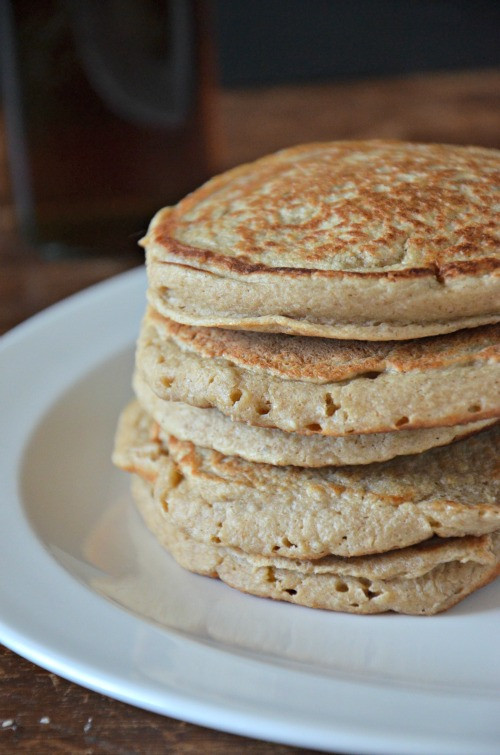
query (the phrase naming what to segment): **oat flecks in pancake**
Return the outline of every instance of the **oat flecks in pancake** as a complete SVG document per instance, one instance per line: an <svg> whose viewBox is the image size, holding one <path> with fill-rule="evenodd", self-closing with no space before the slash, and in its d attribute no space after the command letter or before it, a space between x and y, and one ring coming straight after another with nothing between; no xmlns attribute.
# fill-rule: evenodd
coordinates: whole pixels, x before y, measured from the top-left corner
<svg viewBox="0 0 500 755"><path fill-rule="evenodd" d="M500 183L500 152L481 148L371 141L304 145L277 153L214 178L175 206L157 212L142 243L147 251L150 302L161 314L185 324L332 338L379 341L421 338L500 321L500 266L498 215L498 187Z"/></svg>
<svg viewBox="0 0 500 755"><path fill-rule="evenodd" d="M279 468L266 464L252 464L160 433L151 447L151 420L137 404L132 404L123 413L117 436L114 458L117 465L154 483L156 497L173 525L200 541L210 544L215 542L251 553L303 559L317 559L329 554L348 556L381 552L404 547L429 539L436 534L444 538L487 534L500 528L500 510L498 482L498 433L490 432L447 448L429 452L422 457L409 457L367 467L304 469L295 467Z"/></svg>
<svg viewBox="0 0 500 755"><path fill-rule="evenodd" d="M411 430L402 429L397 432L361 434L348 434L344 436L331 436L318 433L302 434L269 427L253 426L243 422L234 422L216 409L191 406L179 401L167 401L158 397L150 387L140 372L136 371L134 378L134 390L144 409L148 411L165 433L215 449L225 454L242 457L248 461L279 465L295 465L305 467L321 467L327 465L365 465L394 458L406 454L417 454L437 446L441 446L475 433L496 422L492 419L457 426Z"/></svg>
<svg viewBox="0 0 500 755"><path fill-rule="evenodd" d="M500 325L492 325L458 332L447 336L418 339L401 342L370 342L289 336L284 334L258 333L183 325L162 316L150 308L145 319L156 326L163 339L169 338L204 357L212 359L222 357L237 365L266 371L290 380L308 380L319 383L340 381L373 372L380 374L386 372L403 373L413 370L429 370L476 361L500 361Z"/></svg>
<svg viewBox="0 0 500 755"><path fill-rule="evenodd" d="M403 430L455 426L500 416L500 373L499 326L490 326L431 339L422 339L404 343L366 343L272 335L182 326L149 311L142 326L137 353L137 364L149 386L161 399L180 402L200 408L214 407L234 421L293 433L341 436L349 434L384 433Z"/></svg>
<svg viewBox="0 0 500 755"><path fill-rule="evenodd" d="M491 200L498 188L500 160L498 151L481 148L374 141L303 145L282 151L216 177L181 201L153 230L154 240L179 259L244 272L262 268L296 268L361 272L396 271L411 275L414 269L440 270L442 275L484 269L484 260L498 258L498 240L491 210Z"/></svg>
<svg viewBox="0 0 500 755"><path fill-rule="evenodd" d="M172 526L163 509L154 498L151 485L134 475L132 489L139 510L147 525L162 545L168 549L182 567L198 573L219 578L236 589L263 597L286 601L315 608L363 614L371 614L389 611L421 615L432 615L448 609L498 576L500 564L500 536L496 533L479 537L461 537L439 542L433 541L387 554L345 559L333 556L313 562L265 556L253 556L236 549L199 542Z"/></svg>

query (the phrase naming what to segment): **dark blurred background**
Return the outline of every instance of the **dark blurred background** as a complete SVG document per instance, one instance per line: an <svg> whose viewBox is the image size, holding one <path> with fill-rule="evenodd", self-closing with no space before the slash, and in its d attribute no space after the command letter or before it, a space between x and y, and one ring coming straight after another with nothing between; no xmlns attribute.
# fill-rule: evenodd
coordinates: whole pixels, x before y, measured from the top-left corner
<svg viewBox="0 0 500 755"><path fill-rule="evenodd" d="M500 64L500 3L496 0L280 0L254 0L247 2L228 0L214 0L216 45L219 55L219 81L224 87L332 80L438 70L447 70L496 66Z"/></svg>
<svg viewBox="0 0 500 755"><path fill-rule="evenodd" d="M496 0L97 0L0 0L2 98L0 116L0 230L18 230L47 257L131 251L154 210L177 200L215 172L282 147L304 141L349 138L384 137L500 146L500 3Z"/></svg>

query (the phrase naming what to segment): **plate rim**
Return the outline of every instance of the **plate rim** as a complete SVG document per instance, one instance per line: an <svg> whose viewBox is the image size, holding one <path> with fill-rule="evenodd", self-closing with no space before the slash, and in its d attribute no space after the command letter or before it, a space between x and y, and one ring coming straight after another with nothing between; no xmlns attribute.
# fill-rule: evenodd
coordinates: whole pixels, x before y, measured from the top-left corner
<svg viewBox="0 0 500 755"><path fill-rule="evenodd" d="M0 579L0 642L27 659L82 686L144 709L235 734L298 746L362 753L421 753L423 747L430 751L457 755L468 752L472 743L478 755L495 753L493 735L500 737L500 727L490 718L499 702L496 697L456 695L381 685L370 681L321 678L307 670L275 665L272 669L269 661L250 657L238 658L221 648L205 646L194 638L173 636L174 632L161 628L115 604L80 583L53 558L32 529L23 508L19 475L27 438L60 389L90 365L89 354L97 365L114 350L132 343L139 326L137 312L144 308L145 299L138 300L146 288L145 269L140 266L89 287L43 310L6 333L0 338L0 367L5 366L5 354L14 353L14 364L0 380L0 393L9 389L8 379L16 372L15 356L40 337L57 352L58 344L50 342L54 332L63 342L69 324L97 328L102 310L109 314L118 303L126 303L130 296L138 297L132 312L128 312L121 334L113 320L100 343L88 345L88 353L71 354L61 379L33 396L27 407L20 410L13 404L7 408L7 420L0 438L0 488L6 522L0 544L10 568L16 564L16 548L27 549L46 582L35 596L32 586L27 592L31 604L16 607L16 596L5 579ZM397 731L386 724L384 729L355 727L341 716L350 713L345 707L328 721L315 720L311 709L300 718L295 700L295 719L290 719L291 706L271 715L265 708L270 702L263 696L260 711L258 701L246 712L232 708L230 699L218 703L194 699L194 693L184 694L180 688L159 687L136 675L135 683L97 661L78 659L78 645L70 644L58 651L51 622L42 636L36 627L29 630L25 619L34 616L51 597L50 589L69 600L72 608L84 606L100 621L104 618L116 621L122 631L116 649L139 637L148 637L154 647L185 652L188 646L209 664L223 661L223 668L238 666L252 676L257 672L273 681L277 689L292 689L295 696L300 685L320 687L348 700L371 701L393 708L395 716L409 706L406 697L410 695L432 714L432 704L438 700L441 712L446 709L450 725L454 720L461 730L449 733L426 729L425 718ZM481 741L467 736L465 719L458 717L466 704L473 713L497 728ZM5 429L12 430L13 418L21 420L11 448ZM17 580L27 580L27 566L18 568ZM29 379L23 379L20 391L29 389ZM5 606L9 606L10 616L5 615ZM70 622L75 633L79 626ZM9 543L6 531L13 533Z"/></svg>

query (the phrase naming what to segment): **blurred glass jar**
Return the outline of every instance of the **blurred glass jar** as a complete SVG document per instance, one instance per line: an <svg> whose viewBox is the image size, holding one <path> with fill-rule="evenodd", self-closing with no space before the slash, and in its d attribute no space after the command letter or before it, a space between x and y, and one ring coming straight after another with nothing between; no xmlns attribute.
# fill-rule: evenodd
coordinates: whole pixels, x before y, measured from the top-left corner
<svg viewBox="0 0 500 755"><path fill-rule="evenodd" d="M14 214L23 233L53 255L79 251L117 251L135 243L155 210L178 199L209 176L212 152L211 103L214 82L209 20L206 5L199 0L0 0L3 98L2 111Z"/></svg>

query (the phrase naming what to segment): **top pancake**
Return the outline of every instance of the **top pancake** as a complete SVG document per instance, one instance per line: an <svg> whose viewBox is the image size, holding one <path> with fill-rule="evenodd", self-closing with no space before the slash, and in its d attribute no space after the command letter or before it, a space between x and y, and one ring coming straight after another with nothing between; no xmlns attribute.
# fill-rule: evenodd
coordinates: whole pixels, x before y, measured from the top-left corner
<svg viewBox="0 0 500 755"><path fill-rule="evenodd" d="M495 221L494 197L500 182L500 152L483 148L370 141L304 145L283 151L215 177L172 208L161 210L154 218L145 240L153 303L163 313L181 323L375 340L431 335L499 320L499 236Z"/></svg>

